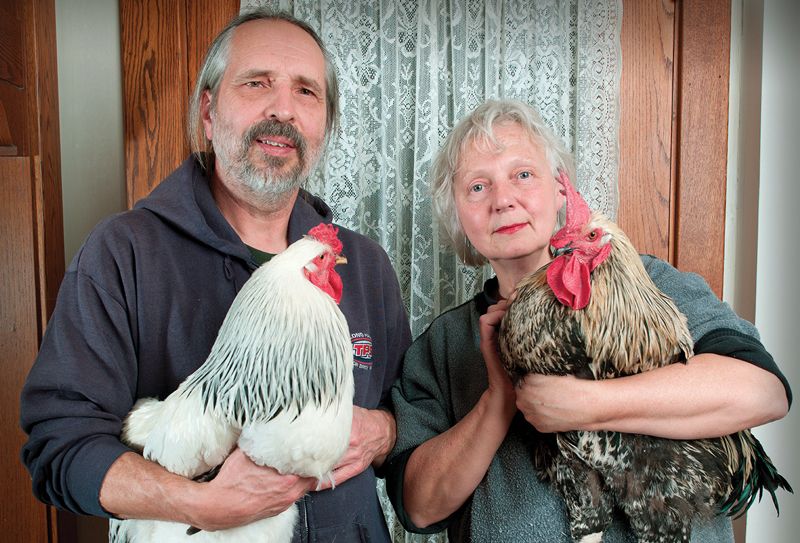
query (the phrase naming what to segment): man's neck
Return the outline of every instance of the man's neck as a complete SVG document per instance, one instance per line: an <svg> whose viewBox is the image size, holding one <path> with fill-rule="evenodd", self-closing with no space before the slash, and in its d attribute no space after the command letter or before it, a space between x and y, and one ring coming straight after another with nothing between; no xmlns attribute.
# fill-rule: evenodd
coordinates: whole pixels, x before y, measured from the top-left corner
<svg viewBox="0 0 800 543"><path fill-rule="evenodd" d="M276 254L288 247L288 223L291 212L298 194L298 190L293 191L280 201L266 208L257 206L243 195L231 190L230 185L222 182L215 173L211 179L211 188L212 194L222 214L246 245L268 253Z"/></svg>

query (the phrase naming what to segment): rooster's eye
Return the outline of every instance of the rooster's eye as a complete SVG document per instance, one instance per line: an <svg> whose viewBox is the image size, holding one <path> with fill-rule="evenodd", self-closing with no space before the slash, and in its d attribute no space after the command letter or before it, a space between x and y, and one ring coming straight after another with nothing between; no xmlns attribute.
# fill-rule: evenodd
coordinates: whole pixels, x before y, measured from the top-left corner
<svg viewBox="0 0 800 543"><path fill-rule="evenodd" d="M594 230L590 232L587 237L590 241L594 240L597 236L597 232Z"/></svg>

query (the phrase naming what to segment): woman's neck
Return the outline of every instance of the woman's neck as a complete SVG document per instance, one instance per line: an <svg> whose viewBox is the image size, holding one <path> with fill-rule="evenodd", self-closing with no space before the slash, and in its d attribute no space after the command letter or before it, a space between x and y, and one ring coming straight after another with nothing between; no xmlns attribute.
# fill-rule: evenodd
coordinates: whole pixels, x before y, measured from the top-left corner
<svg viewBox="0 0 800 543"><path fill-rule="evenodd" d="M527 275L537 270L551 260L549 253L545 252L539 255L530 255L527 257L516 259L496 261L489 261L498 279L498 293L501 298L508 299L514 291L518 283Z"/></svg>

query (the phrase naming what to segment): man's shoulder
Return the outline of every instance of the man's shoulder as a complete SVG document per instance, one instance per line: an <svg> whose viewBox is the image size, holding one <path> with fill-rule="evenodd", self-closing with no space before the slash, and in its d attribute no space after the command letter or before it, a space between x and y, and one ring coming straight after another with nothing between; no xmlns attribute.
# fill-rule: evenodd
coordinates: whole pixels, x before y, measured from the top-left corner
<svg viewBox="0 0 800 543"><path fill-rule="evenodd" d="M111 215L98 222L90 232L75 257L70 267L87 267L94 268L99 264L106 264L111 261L129 260L136 249L143 241L153 237L151 234L160 222L152 213L139 209L133 209Z"/></svg>
<svg viewBox="0 0 800 543"><path fill-rule="evenodd" d="M131 209L116 213L106 217L97 223L88 236L86 242L91 243L116 242L123 240L129 240L145 235L148 231L161 224L156 215L144 209Z"/></svg>
<svg viewBox="0 0 800 543"><path fill-rule="evenodd" d="M339 234L339 238L343 244L346 251L348 247L358 248L359 251L364 251L386 253L385 249L377 242L371 238L361 233L336 223L333 223L338 230Z"/></svg>

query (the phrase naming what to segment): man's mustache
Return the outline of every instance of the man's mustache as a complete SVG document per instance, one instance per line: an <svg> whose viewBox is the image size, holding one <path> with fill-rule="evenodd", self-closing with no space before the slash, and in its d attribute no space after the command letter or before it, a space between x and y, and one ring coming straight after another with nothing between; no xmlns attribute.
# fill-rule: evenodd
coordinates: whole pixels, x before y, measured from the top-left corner
<svg viewBox="0 0 800 543"><path fill-rule="evenodd" d="M306 141L293 125L271 120L263 120L250 127L244 136L243 142L247 150L255 140L270 136L278 136L288 139L296 149L299 156L304 156L306 149Z"/></svg>

